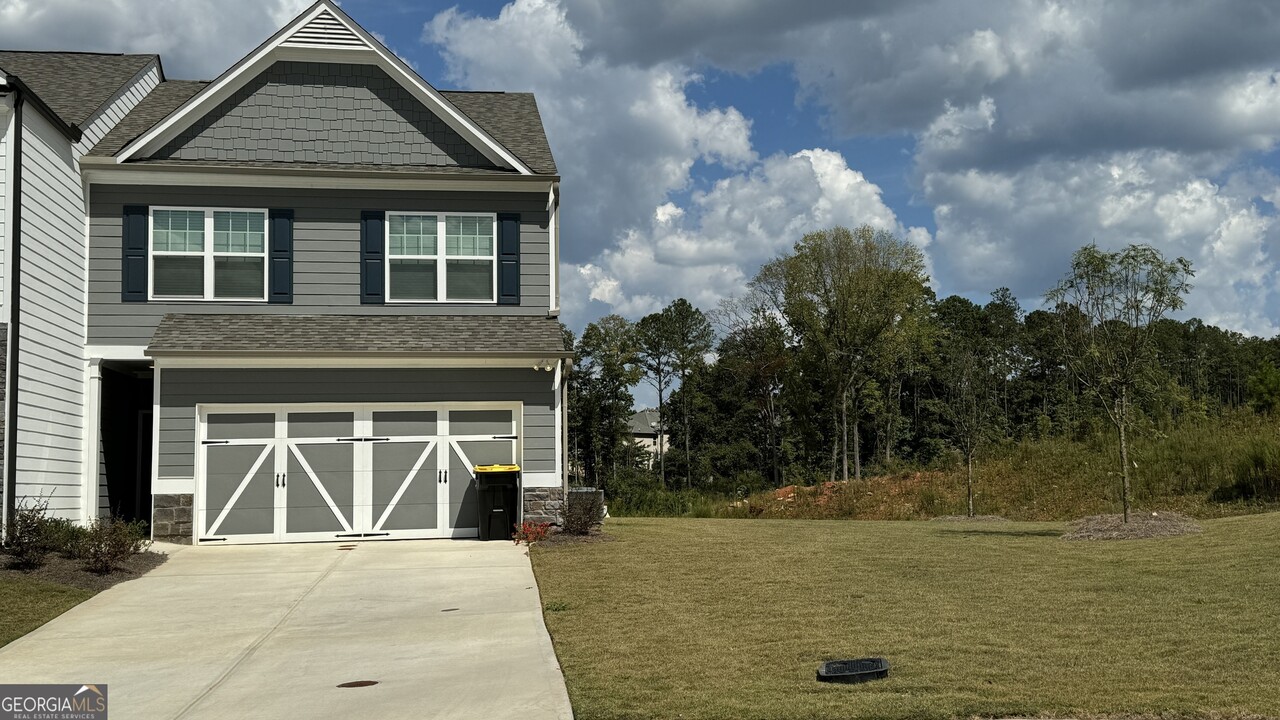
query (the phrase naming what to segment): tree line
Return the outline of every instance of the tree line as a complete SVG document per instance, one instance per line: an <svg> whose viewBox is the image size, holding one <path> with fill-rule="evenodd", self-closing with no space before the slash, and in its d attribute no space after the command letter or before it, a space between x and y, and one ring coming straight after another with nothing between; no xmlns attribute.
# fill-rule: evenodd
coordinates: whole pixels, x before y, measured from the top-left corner
<svg viewBox="0 0 1280 720"><path fill-rule="evenodd" d="M982 304L956 295L938 298L930 287L921 250L891 233L865 226L814 231L758 271L745 293L704 312L682 298L634 323L614 314L589 324L578 339L566 330L566 345L577 353L570 386L570 455L575 481L616 495L641 487L739 493L784 485L860 479L869 467L879 471L904 464L927 465L957 453L968 468L971 513L974 463L992 443L1059 436L1082 438L1106 431L1119 438L1117 464L1127 516L1132 459L1127 456L1130 436L1243 408L1270 414L1280 407L1280 338L1260 339L1192 320L1170 320L1192 288L1193 268L1184 258L1169 259L1145 244L1110 253L1090 244L1076 252L1058 284L1045 290L1046 306L1026 313L1008 288L995 289ZM628 425L639 384L646 383L657 399L659 437L670 437L655 463L631 438Z"/></svg>

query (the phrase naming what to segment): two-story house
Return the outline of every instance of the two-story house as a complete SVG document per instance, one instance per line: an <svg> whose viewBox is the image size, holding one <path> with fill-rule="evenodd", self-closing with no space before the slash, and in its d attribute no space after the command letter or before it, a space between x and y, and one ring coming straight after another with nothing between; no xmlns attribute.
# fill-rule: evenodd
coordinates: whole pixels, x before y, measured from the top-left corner
<svg viewBox="0 0 1280 720"><path fill-rule="evenodd" d="M60 514L85 519L104 512L150 519L156 539L217 543L475 536L479 521L474 466L516 463L523 468L523 518L554 519L564 494L566 353L558 320L558 174L531 94L437 91L329 0L319 1L212 82L167 81L153 57L154 82L135 84L138 96L107 130L73 158L80 185L78 214L25 202L32 179L23 174L21 228L4 236L14 265L10 343L7 483L6 505L43 495ZM41 223L59 225L54 251L37 258Z"/></svg>

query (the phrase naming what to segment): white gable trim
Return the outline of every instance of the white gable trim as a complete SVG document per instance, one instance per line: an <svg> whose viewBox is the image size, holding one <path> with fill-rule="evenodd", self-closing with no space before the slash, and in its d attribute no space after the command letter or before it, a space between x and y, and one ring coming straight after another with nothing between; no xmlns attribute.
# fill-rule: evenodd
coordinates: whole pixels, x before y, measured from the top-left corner
<svg viewBox="0 0 1280 720"><path fill-rule="evenodd" d="M525 175L533 175L532 170L458 109L403 62L329 0L318 0L314 5L182 105L161 122L128 144L116 157L118 164L136 157L144 157L158 150L278 60L303 60L376 65L398 82L416 98L491 161L500 166L514 169ZM361 40L360 46L352 43L351 36Z"/></svg>

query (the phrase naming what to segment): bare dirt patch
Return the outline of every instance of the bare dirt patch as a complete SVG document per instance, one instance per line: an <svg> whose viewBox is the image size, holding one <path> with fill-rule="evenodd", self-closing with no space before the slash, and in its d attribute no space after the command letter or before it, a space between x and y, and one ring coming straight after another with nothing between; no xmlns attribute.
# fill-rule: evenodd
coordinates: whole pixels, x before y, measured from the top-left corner
<svg viewBox="0 0 1280 720"><path fill-rule="evenodd" d="M1181 536L1201 532L1201 527L1194 519L1181 513L1169 511L1136 511L1130 513L1130 521L1125 523L1121 514L1115 514L1091 516L1071 523L1072 530L1061 537L1065 540L1108 540L1149 539Z"/></svg>
<svg viewBox="0 0 1280 720"><path fill-rule="evenodd" d="M129 557L109 574L102 575L86 570L84 560L72 559L56 554L49 555L41 567L31 570L24 570L9 567L7 556L0 556L0 579L16 577L28 578L91 591L96 593L117 584L140 576L164 563L168 555L147 551Z"/></svg>

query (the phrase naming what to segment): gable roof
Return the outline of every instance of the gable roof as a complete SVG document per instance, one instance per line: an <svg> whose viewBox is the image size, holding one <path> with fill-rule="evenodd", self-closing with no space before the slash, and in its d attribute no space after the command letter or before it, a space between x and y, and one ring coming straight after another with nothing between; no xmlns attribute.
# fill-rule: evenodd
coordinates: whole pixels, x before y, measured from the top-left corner
<svg viewBox="0 0 1280 720"><path fill-rule="evenodd" d="M659 417L656 409L643 409L633 414L629 419L628 423L632 436L648 436L656 438L657 434L656 424L657 424Z"/></svg>
<svg viewBox="0 0 1280 720"><path fill-rule="evenodd" d="M299 59L315 62L319 52L326 54L325 61L363 62L380 67L438 117L497 165L514 169L521 174L535 174L519 158L421 77L377 39L352 20L331 0L318 0L313 5L216 79L193 95L164 119L124 146L116 155L119 162L134 160L154 152L274 62L284 59Z"/></svg>
<svg viewBox="0 0 1280 720"><path fill-rule="evenodd" d="M18 77L67 126L77 128L95 116L120 90L153 62L159 62L156 54L122 54L63 52L0 51L0 73Z"/></svg>
<svg viewBox="0 0 1280 720"><path fill-rule="evenodd" d="M564 348L563 334L558 319L539 316L372 315L202 314L166 314L158 325L146 352L151 355L206 355L210 354L251 355L373 355L396 354L451 356L522 356L552 358L572 356Z"/></svg>
<svg viewBox="0 0 1280 720"><path fill-rule="evenodd" d="M545 134L535 98L531 93L440 91L447 99L523 161L537 175L556 175L558 171ZM133 108L87 155L109 157L116 155L129 143L153 127L210 83L206 81L169 80L161 83ZM184 161L139 160L135 163L178 164ZM470 170L474 173L483 171L464 168L447 169L434 168L438 171L464 172ZM258 167L262 164L235 163L239 166Z"/></svg>

